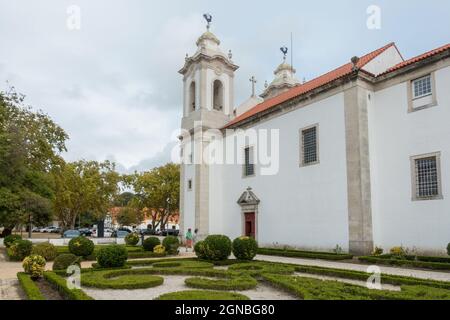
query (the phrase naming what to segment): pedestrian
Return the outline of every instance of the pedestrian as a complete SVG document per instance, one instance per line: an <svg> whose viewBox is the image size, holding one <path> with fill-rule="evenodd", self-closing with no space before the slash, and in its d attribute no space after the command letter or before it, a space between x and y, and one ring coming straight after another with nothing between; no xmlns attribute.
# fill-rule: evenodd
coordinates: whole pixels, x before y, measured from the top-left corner
<svg viewBox="0 0 450 320"><path fill-rule="evenodd" d="M191 229L192 228L189 228L186 234L186 252L188 252L188 249L192 249L193 235Z"/></svg>
<svg viewBox="0 0 450 320"><path fill-rule="evenodd" d="M198 238L198 231L197 227L194 231L193 238L193 245L194 247L196 243Z"/></svg>

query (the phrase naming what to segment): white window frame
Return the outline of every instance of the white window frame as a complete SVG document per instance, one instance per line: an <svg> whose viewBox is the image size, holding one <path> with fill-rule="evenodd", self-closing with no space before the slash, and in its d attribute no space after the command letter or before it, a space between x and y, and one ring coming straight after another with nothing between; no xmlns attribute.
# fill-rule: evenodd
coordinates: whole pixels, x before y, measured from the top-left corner
<svg viewBox="0 0 450 320"><path fill-rule="evenodd" d="M443 199L442 187L441 158L441 152L436 152L432 153L424 154L410 157L411 167L411 174L412 196L412 201L440 200ZM418 180L416 166L416 160L425 159L427 158L436 158L437 181L438 193L439 194L431 196L420 196L418 193Z"/></svg>
<svg viewBox="0 0 450 320"><path fill-rule="evenodd" d="M320 151L319 144L319 124L315 124L310 126L302 128L299 131L299 161L300 167L304 167L313 166L319 164L320 162L319 149ZM305 163L304 160L304 149L303 132L313 128L315 128L316 132L316 161L312 162Z"/></svg>
<svg viewBox="0 0 450 320"><path fill-rule="evenodd" d="M428 75L421 77L412 81L413 99L414 100L422 98L428 96L432 95L433 90L432 85L432 79L431 74L428 74ZM430 92L424 93L420 95L416 95L416 83L425 79L427 79L429 80Z"/></svg>
<svg viewBox="0 0 450 320"><path fill-rule="evenodd" d="M407 87L408 93L408 111L409 113L413 112L418 111L432 107L437 106L436 84L435 75L435 71L430 73L426 73L407 82L408 83ZM431 88L431 92L420 96L415 96L415 85L414 87L415 82L423 79L430 76ZM419 100L431 96L431 102L423 105L414 107L414 103Z"/></svg>

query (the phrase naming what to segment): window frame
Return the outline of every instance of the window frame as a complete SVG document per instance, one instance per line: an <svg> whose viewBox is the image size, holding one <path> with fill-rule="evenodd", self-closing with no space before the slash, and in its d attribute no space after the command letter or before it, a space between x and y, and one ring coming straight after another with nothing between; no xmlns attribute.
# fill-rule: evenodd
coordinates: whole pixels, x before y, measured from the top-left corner
<svg viewBox="0 0 450 320"><path fill-rule="evenodd" d="M443 200L442 183L441 158L441 152L434 152L432 153L424 154L412 156L410 157L411 167L411 174L412 196L412 201L418 201L439 200ZM428 158L436 158L436 168L437 182L438 194L431 196L420 196L418 193L419 189L417 173L416 164L417 160L425 159Z"/></svg>
<svg viewBox="0 0 450 320"><path fill-rule="evenodd" d="M248 145L243 148L243 158L242 173L242 177L244 178L248 178L255 177L256 175L256 168L254 159L255 159L255 151L254 145ZM248 163L251 164L253 167L253 174L249 175L247 173L246 153L246 151L247 149L249 149L249 162L250 160L250 154L253 153L253 163Z"/></svg>
<svg viewBox="0 0 450 320"><path fill-rule="evenodd" d="M437 106L436 83L435 76L435 72L428 72L412 79L407 81L408 99L408 113L419 111L425 109L432 107ZM414 84L415 82L429 76L430 77L431 85L431 93L421 96L415 97L415 91ZM419 100L431 96L433 100L429 103L421 106L414 107L414 102Z"/></svg>
<svg viewBox="0 0 450 320"><path fill-rule="evenodd" d="M320 164L319 143L319 125L317 122L316 124L305 127L299 129L299 166L302 167L307 167L316 165ZM315 143L316 151L316 161L312 162L305 163L304 160L304 149L303 132L311 129L315 127L316 135L316 139Z"/></svg>

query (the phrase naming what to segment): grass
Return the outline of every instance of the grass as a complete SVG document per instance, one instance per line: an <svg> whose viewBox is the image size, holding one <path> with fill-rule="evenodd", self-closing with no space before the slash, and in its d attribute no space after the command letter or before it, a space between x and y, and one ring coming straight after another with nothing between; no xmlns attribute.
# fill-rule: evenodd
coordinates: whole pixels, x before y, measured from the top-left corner
<svg viewBox="0 0 450 320"><path fill-rule="evenodd" d="M235 290L239 291L252 289L256 287L258 283L256 279L250 276L243 275L241 276L231 277L227 279L210 279L199 277L195 277L189 278L185 280L185 284L189 287L200 289L226 290L229 291Z"/></svg>
<svg viewBox="0 0 450 320"><path fill-rule="evenodd" d="M394 258L390 255L383 256L362 256L358 258L361 262L389 265L396 266L409 267L429 269L436 270L450 270L450 262L434 262L437 261L447 261L446 258L439 259L438 257L422 257L406 256L403 258Z"/></svg>
<svg viewBox="0 0 450 320"><path fill-rule="evenodd" d="M18 272L17 275L18 280L28 299L29 300L45 300L45 298L40 291L40 290L36 284L31 278L30 275L22 272Z"/></svg>
<svg viewBox="0 0 450 320"><path fill-rule="evenodd" d="M189 290L185 291L182 291L165 294L158 297L157 300L250 300L247 296L241 294L229 292L215 291L190 290Z"/></svg>
<svg viewBox="0 0 450 320"><path fill-rule="evenodd" d="M82 273L81 278L81 284L84 286L105 289L139 289L155 287L163 284L164 280L162 277L153 275L143 274L137 274L130 272L126 272L132 270L123 270L119 271L95 271Z"/></svg>
<svg viewBox="0 0 450 320"><path fill-rule="evenodd" d="M93 300L92 297L88 296L85 292L80 289L69 289L67 285L67 279L55 273L47 270L44 274L44 278L57 290L58 290L63 297L68 300Z"/></svg>
<svg viewBox="0 0 450 320"><path fill-rule="evenodd" d="M325 252L320 252L306 251L290 249L266 248L258 248L258 254L275 256L294 257L309 258L313 259L334 260L343 260L352 259L354 255L337 253Z"/></svg>
<svg viewBox="0 0 450 320"><path fill-rule="evenodd" d="M128 254L128 258L130 259L149 258L156 258L163 257L166 255L164 254L157 254L153 252L145 251L142 246L136 246L120 245L126 247ZM82 258L86 261L92 261L96 260L96 252L101 248L106 246L108 245L96 245L95 244L93 253L89 256ZM57 246L58 255L66 253L70 253L69 248L68 246Z"/></svg>
<svg viewBox="0 0 450 320"><path fill-rule="evenodd" d="M340 282L336 281L322 280L304 277L280 275L263 274L262 276L266 281L275 286L285 290L295 295L299 298L305 300L450 300L450 290L420 286L401 286L401 292L382 290L373 290L360 286Z"/></svg>

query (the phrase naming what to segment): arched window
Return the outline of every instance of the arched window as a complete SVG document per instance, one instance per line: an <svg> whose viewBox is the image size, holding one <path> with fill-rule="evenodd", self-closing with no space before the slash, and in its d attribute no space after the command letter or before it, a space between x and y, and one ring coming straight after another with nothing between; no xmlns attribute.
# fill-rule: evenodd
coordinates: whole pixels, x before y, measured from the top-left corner
<svg viewBox="0 0 450 320"><path fill-rule="evenodd" d="M193 81L190 86L189 93L189 110L194 111L196 110L196 85L194 81Z"/></svg>
<svg viewBox="0 0 450 320"><path fill-rule="evenodd" d="M221 81L219 80L215 80L213 84L213 109L219 111L223 109L223 86Z"/></svg>

